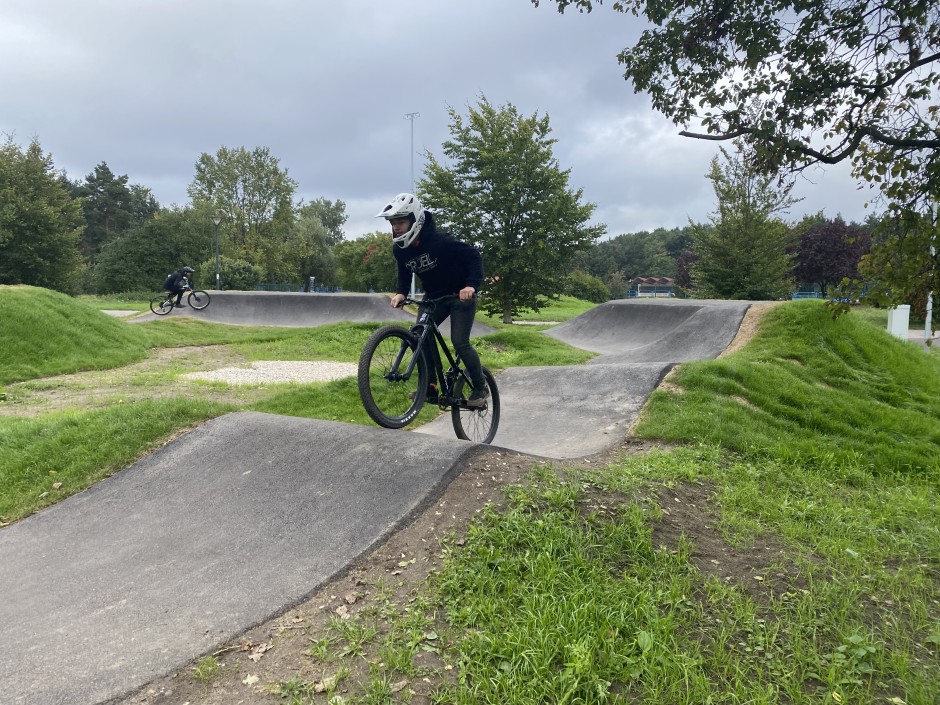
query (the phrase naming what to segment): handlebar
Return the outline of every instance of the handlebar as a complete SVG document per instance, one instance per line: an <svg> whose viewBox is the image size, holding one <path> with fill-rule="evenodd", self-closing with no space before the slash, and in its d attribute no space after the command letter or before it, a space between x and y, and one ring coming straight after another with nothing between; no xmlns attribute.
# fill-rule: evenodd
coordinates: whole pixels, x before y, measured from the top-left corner
<svg viewBox="0 0 940 705"><path fill-rule="evenodd" d="M443 301L460 298L458 294L447 294L442 296L431 299L426 298L416 299L406 295L404 299L398 304L397 308L402 308L407 305L412 304L431 306ZM478 292L475 292L472 298L478 298Z"/></svg>

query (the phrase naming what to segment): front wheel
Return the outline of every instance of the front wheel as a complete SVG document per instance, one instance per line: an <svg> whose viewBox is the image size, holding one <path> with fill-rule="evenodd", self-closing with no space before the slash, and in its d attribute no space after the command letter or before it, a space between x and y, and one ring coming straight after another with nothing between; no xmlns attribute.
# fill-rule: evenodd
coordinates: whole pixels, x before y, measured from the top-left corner
<svg viewBox="0 0 940 705"><path fill-rule="evenodd" d="M489 396L485 405L479 408L468 408L462 403L455 404L451 409L453 427L458 438L486 444L492 443L497 431L500 415L500 399L494 376L487 368L482 368L485 381L489 391ZM464 400L471 392L470 385L466 383L466 379L461 375L456 381L454 395L456 400Z"/></svg>
<svg viewBox="0 0 940 705"><path fill-rule="evenodd" d="M157 315L166 315L170 313L174 306L173 297L161 296L153 299L150 303L150 310Z"/></svg>
<svg viewBox="0 0 940 705"><path fill-rule="evenodd" d="M418 346L418 341L409 331L397 326L386 326L375 331L366 342L360 357L358 368L358 387L364 408L373 421L384 428L401 428L413 421L424 404L429 374L428 365Z"/></svg>
<svg viewBox="0 0 940 705"><path fill-rule="evenodd" d="M200 290L193 290L188 294L187 301L189 305L196 310L203 310L210 304L210 298L207 292Z"/></svg>

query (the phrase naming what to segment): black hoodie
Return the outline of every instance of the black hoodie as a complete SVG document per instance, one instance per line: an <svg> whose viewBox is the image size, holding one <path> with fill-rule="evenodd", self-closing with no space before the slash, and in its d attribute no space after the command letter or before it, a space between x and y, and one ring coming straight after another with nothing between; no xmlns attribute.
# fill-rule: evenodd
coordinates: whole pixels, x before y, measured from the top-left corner
<svg viewBox="0 0 940 705"><path fill-rule="evenodd" d="M438 231L430 211L425 210L425 220L418 237L409 247L403 248L396 244L392 247L398 266L397 294L407 294L410 289L412 272L417 275L428 298L435 298L449 294L456 294L468 285L479 292L483 278L483 263L481 254L474 246L458 240L448 233Z"/></svg>

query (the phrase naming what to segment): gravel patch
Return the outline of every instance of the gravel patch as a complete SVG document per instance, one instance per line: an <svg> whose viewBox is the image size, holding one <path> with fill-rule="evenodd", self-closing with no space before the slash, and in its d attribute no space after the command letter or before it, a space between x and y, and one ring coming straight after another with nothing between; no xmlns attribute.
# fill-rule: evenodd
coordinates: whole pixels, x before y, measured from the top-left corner
<svg viewBox="0 0 940 705"><path fill-rule="evenodd" d="M295 382L304 383L329 381L357 375L358 366L353 363L326 361L259 361L251 364L249 368L229 367L211 371L196 372L183 375L184 378L219 382L231 384L249 384Z"/></svg>

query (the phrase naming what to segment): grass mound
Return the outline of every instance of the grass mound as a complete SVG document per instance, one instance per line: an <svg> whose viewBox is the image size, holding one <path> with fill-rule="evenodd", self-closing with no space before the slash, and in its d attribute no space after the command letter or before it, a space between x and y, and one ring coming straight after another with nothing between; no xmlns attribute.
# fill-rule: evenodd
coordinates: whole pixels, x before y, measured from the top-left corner
<svg viewBox="0 0 940 705"><path fill-rule="evenodd" d="M940 478L940 356L895 338L860 317L849 314L834 321L823 303L805 300L776 308L767 315L757 336L745 349L727 358L681 365L667 387L654 393L637 429L637 435L675 441L716 443L750 458L770 457L829 468L836 475L910 473Z"/></svg>
<svg viewBox="0 0 940 705"><path fill-rule="evenodd" d="M145 333L90 306L69 296L46 289L28 286L0 286L0 317L3 327L3 335L0 339L0 384L87 369L103 369L128 364L146 356L148 341Z"/></svg>

